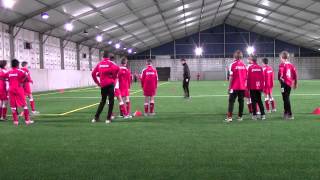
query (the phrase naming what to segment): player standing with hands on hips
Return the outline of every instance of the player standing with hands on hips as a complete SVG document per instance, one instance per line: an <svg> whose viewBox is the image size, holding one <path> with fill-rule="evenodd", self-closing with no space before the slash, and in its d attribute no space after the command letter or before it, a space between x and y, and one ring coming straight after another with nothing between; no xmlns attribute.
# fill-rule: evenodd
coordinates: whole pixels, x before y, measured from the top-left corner
<svg viewBox="0 0 320 180"><path fill-rule="evenodd" d="M297 72L296 68L289 60L289 53L286 51L284 51L280 53L280 62L281 60L279 67L278 78L280 82L282 95L284 103L284 119L287 120L293 120L294 118L291 108L290 96L291 90L292 88L296 89L297 87Z"/></svg>
<svg viewBox="0 0 320 180"><path fill-rule="evenodd" d="M97 65L92 72L92 77L94 81L101 89L101 100L98 108L94 118L92 121L94 123L98 121L101 113L107 101L107 97L108 97L109 103L108 113L106 122L107 124L111 123L112 119L112 115L114 104L114 92L115 84L119 70L119 67L113 62L109 59L114 59L114 56L111 52L110 54L106 51L104 51L103 60L99 63Z"/></svg>
<svg viewBox="0 0 320 180"><path fill-rule="evenodd" d="M181 62L183 66L183 86L184 94L184 98L188 98L186 99L190 98L189 88L190 76L191 78L190 73L190 71L185 59L181 59Z"/></svg>

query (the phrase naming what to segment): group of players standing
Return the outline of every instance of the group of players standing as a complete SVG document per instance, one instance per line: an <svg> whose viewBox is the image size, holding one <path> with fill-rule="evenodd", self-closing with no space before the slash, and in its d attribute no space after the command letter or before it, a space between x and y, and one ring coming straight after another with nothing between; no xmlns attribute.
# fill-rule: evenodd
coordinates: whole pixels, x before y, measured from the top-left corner
<svg viewBox="0 0 320 180"><path fill-rule="evenodd" d="M229 100L227 117L224 121L228 122L232 122L233 112L235 100L238 98L239 106L238 121L243 121L244 101L245 96L248 100L248 105L249 111L252 115L253 120L261 119L264 120L266 119L265 109L262 100L262 91L265 95L265 104L267 112L271 112L270 103L272 107L272 111L276 111L275 102L272 93L274 77L273 69L268 64L268 58L263 58L263 66L258 65L256 55L250 55L248 59L249 64L248 68L242 60L243 56L242 52L238 50L234 54L234 61L229 68ZM291 88L297 88L297 71L294 65L289 60L289 53L285 51L280 53L279 60L280 58L278 77L281 87L281 91L284 104L284 112L283 119L290 120L294 119L291 108L290 98ZM260 111L260 117L258 117L258 108Z"/></svg>
<svg viewBox="0 0 320 180"><path fill-rule="evenodd" d="M247 67L243 61L243 53L239 50L234 53L234 61L229 67L228 72L230 85L228 90L229 96L228 110L226 122L233 122L233 116L234 104L237 98L239 103L238 121L243 121L244 101L246 97L249 111L252 115L253 120L261 119L266 120L266 112L276 111L276 105L273 97L274 73L272 67L268 65L268 59L263 57L263 66L258 65L258 59L256 55L249 55ZM127 68L127 58L122 59L120 67L114 63L114 55L104 51L104 59L93 69L92 76L94 81L101 89L101 100L92 123L99 121L100 115L108 99L109 108L106 123L111 123L114 118L112 114L114 103L114 97L116 96L119 102L120 115L126 119L133 117L130 114L130 100L129 96L130 92L131 76L130 72ZM291 108L290 97L291 89L297 87L297 71L294 65L289 62L289 53L285 51L280 53L280 60L278 76L280 83L282 96L284 103L284 119L294 119ZM145 116L151 116L155 115L155 103L154 98L158 84L158 75L156 70L152 65L152 60L146 60L147 67L142 71L141 78L141 84L144 96L145 96L144 111ZM185 59L182 59L181 62L184 68L183 79L183 89L185 94L185 98L190 99L189 91L190 71ZM262 99L262 91L265 96L265 108Z"/></svg>
<svg viewBox="0 0 320 180"><path fill-rule="evenodd" d="M35 110L35 103L32 94L30 83L33 83L28 68L28 63L24 61L21 64L22 67L20 69L20 62L16 59L11 60L11 69L7 71L7 61L4 60L0 61L0 121L7 121L7 112L8 100L9 102L13 119L14 126L18 126L19 122L19 115L18 111L20 107L22 109L21 116L24 116L25 122L28 125L35 123L31 120L27 103L26 98L29 98L30 105L33 115L40 113Z"/></svg>
<svg viewBox="0 0 320 180"><path fill-rule="evenodd" d="M131 79L131 75L130 71L127 67L127 59L123 58L121 61L121 65L119 67L114 61L115 59L113 54L105 51L103 56L103 60L97 64L92 73L92 77L94 81L101 89L101 100L97 110L95 116L92 120L92 123L99 121L101 113L108 99L108 105L109 103L107 118L106 122L107 124L111 123L114 118L113 113L114 101L114 97L116 97L119 103L120 114L123 118L128 119L132 118L131 113L130 91ZM151 59L146 61L147 67L142 71L141 78L141 84L145 98L144 109L144 116L151 116L155 115L155 105L154 96L155 96L158 84L158 75L156 69L153 68Z"/></svg>

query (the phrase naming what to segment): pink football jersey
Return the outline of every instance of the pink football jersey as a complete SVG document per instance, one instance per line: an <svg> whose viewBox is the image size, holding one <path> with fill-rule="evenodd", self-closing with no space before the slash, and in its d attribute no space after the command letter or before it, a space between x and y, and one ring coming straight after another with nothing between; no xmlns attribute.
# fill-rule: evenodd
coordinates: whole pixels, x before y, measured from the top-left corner
<svg viewBox="0 0 320 180"><path fill-rule="evenodd" d="M245 90L247 89L246 85L247 75L247 69L245 64L244 64L242 60L234 60L234 62L230 65L229 69L229 73L231 78L229 89L232 90Z"/></svg>

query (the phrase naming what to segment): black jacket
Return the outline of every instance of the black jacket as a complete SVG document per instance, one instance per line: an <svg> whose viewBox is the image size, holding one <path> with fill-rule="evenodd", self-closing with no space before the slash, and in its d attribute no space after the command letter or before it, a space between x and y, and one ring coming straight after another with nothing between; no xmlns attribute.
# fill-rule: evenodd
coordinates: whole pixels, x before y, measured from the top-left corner
<svg viewBox="0 0 320 180"><path fill-rule="evenodd" d="M190 71L188 66L185 62L185 64L183 64L183 78L186 79L190 79Z"/></svg>

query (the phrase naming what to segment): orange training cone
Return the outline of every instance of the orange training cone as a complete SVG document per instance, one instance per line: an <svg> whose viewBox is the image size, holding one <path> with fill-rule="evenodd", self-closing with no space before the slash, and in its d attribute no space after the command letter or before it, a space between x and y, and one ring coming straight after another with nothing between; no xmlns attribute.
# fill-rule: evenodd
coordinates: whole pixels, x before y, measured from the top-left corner
<svg viewBox="0 0 320 180"><path fill-rule="evenodd" d="M318 115L320 115L320 107L316 108L313 112L313 114Z"/></svg>

